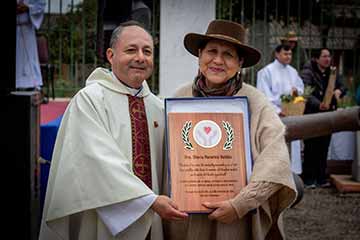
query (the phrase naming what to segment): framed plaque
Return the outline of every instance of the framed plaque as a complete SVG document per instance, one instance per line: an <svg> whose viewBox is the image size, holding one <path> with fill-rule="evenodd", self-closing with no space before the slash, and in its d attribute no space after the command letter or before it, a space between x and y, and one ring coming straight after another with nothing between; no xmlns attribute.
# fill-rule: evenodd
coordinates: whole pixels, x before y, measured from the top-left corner
<svg viewBox="0 0 360 240"><path fill-rule="evenodd" d="M170 196L178 205L180 210L192 213L205 213L210 211L201 204L205 202L216 202L233 198L245 186L251 173L252 163L251 159L248 102L246 97L216 97L212 98L165 98L165 109L167 126L166 131L167 153L169 164Z"/></svg>

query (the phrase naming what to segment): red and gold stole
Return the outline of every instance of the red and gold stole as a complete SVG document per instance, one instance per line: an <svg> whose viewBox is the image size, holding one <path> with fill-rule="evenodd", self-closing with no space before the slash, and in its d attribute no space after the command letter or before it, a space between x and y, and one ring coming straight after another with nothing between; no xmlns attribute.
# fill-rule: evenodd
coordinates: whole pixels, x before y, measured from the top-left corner
<svg viewBox="0 0 360 240"><path fill-rule="evenodd" d="M150 189L152 188L151 169L151 161L150 148L148 128L147 120L143 98L134 96L128 95L129 105L129 110L131 122L132 136L132 142L133 164L133 170L136 176L140 178Z"/></svg>

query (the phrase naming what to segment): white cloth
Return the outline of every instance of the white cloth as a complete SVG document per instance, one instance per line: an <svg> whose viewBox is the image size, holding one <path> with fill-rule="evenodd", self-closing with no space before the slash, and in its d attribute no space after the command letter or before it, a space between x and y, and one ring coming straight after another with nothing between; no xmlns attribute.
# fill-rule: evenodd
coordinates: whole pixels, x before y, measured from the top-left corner
<svg viewBox="0 0 360 240"><path fill-rule="evenodd" d="M133 223L143 215L146 214L145 213L154 202L156 199L157 195L153 194L149 194L140 198L123 202L108 206L103 207L96 209L97 212L104 223L109 229L113 236L115 236L119 233L126 229L129 225Z"/></svg>
<svg viewBox="0 0 360 240"><path fill-rule="evenodd" d="M343 131L341 132L333 133L331 137L330 145L329 146L327 159L330 160L355 160L356 138L356 132L350 131Z"/></svg>
<svg viewBox="0 0 360 240"><path fill-rule="evenodd" d="M114 239L109 228L104 223L95 210L108 206L131 201L149 195L159 193L159 185L162 181L163 163L163 151L164 127L163 102L151 93L145 81L141 92L137 95L144 98L150 141L152 185L152 190L132 173L132 136L127 94L131 94L128 88L114 78L110 71L98 67L88 78L86 87L81 90L73 97L66 110L59 129L52 159L40 233L40 239L69 239L70 235L80 239L94 240L105 239ZM125 219L126 215L118 214L121 222L127 222L128 227L116 235L115 239L144 239L151 227L151 239L162 239L162 230L160 218L149 207L153 202L149 201L143 206L148 210L139 218Z"/></svg>
<svg viewBox="0 0 360 240"><path fill-rule="evenodd" d="M36 29L40 29L39 28L42 22L45 8L45 4L46 4L44 0L22 0L23 3L29 7L29 11L21 14L17 14L16 43L16 88L23 88L38 87L43 85L42 78L40 67L36 38Z"/></svg>
<svg viewBox="0 0 360 240"><path fill-rule="evenodd" d="M300 95L304 93L304 86L303 82L295 68L290 65L285 65L281 63L277 60L274 61L266 66L257 73L257 88L262 91L273 104L276 109L277 114L281 112L281 100L280 98L282 94L286 95L291 93L292 88L295 87Z"/></svg>
<svg viewBox="0 0 360 240"><path fill-rule="evenodd" d="M302 80L299 76L297 70L290 65L285 65L276 60L266 66L257 73L257 88L264 93L271 102L275 108L278 115L281 111L281 100L280 98L282 94L286 95L291 93L292 88L296 88L299 95L303 94L304 90L304 85ZM291 142L291 170L297 174L301 174L302 172L301 147L301 143L299 139Z"/></svg>
<svg viewBox="0 0 360 240"><path fill-rule="evenodd" d="M291 150L290 148L291 156L291 163L290 167L292 171L293 172L299 175L300 174L302 173L302 168L301 149L301 140L291 141Z"/></svg>

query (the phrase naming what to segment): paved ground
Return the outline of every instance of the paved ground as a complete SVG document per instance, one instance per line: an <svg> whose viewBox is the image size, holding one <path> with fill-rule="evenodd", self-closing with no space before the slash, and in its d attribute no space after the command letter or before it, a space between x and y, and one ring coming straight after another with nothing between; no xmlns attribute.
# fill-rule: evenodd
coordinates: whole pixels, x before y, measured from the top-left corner
<svg viewBox="0 0 360 240"><path fill-rule="evenodd" d="M287 239L294 240L307 240L311 239L320 240L360 240L360 193L348 193L342 194L338 192L336 188L332 187L324 189L319 188L315 189L305 189L304 196L301 202L293 208L288 209L284 214L285 230L287 235Z"/></svg>

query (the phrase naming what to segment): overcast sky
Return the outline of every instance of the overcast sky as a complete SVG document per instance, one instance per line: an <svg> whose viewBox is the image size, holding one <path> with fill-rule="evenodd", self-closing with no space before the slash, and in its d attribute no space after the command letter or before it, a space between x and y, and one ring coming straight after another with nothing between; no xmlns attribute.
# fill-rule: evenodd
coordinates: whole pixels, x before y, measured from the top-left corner
<svg viewBox="0 0 360 240"><path fill-rule="evenodd" d="M66 12L70 11L70 7L72 2L73 1L74 5L74 6L79 3L83 1L84 0L45 0L46 1L46 5L45 12L47 13L49 9L49 1L50 3L50 12L53 13L60 13L60 5L61 7L62 13L66 13Z"/></svg>

